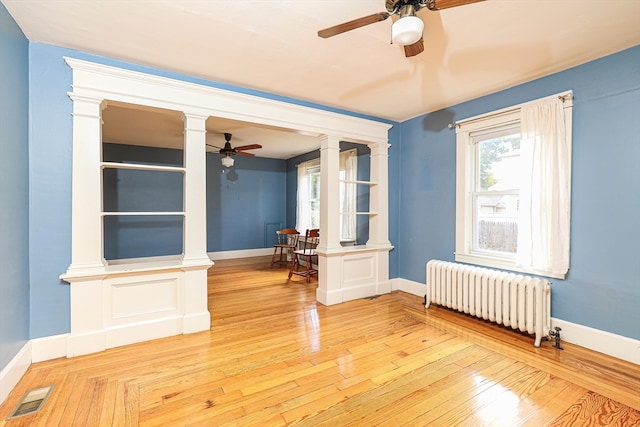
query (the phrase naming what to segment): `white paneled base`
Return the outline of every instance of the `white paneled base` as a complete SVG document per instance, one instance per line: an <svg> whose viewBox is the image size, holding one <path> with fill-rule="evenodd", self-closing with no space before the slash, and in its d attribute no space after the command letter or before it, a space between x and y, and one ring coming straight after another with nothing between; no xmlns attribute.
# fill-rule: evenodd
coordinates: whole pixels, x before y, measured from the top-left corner
<svg viewBox="0 0 640 427"><path fill-rule="evenodd" d="M562 328L561 335L562 340L576 345L620 359L640 365L640 340L630 338L611 333L555 318L551 317L551 323L552 327L558 326ZM426 284L399 278L392 279L393 285L393 290L398 290L422 297L426 294Z"/></svg>
<svg viewBox="0 0 640 427"><path fill-rule="evenodd" d="M348 301L392 292L392 283L388 278L388 252L391 248L372 248L364 246L353 246L330 253L323 253L318 250L319 278L319 284L316 293L317 300L324 305L333 305Z"/></svg>
<svg viewBox="0 0 640 427"><path fill-rule="evenodd" d="M124 325L106 329L106 348L111 348L135 343L145 341L177 335L182 333L182 317L172 317L170 318L157 319L140 322L135 322Z"/></svg>
<svg viewBox="0 0 640 427"><path fill-rule="evenodd" d="M106 330L96 330L94 331L81 333L79 332L69 334L67 339L66 354L67 357L72 357L94 353L106 350Z"/></svg>
<svg viewBox="0 0 640 427"><path fill-rule="evenodd" d="M211 322L211 316L209 311L205 310L200 312L195 313L187 314L183 317L183 321L182 332L184 334L194 333L209 330Z"/></svg>
<svg viewBox="0 0 640 427"><path fill-rule="evenodd" d="M107 266L101 275L76 277L68 275L63 278L71 283L71 331L66 340L66 356L70 357L98 352L109 348L181 334L208 330L210 326L210 315L207 309L207 270L211 264L207 257L205 264L182 266L179 260L160 260L155 264L151 262L122 264Z"/></svg>

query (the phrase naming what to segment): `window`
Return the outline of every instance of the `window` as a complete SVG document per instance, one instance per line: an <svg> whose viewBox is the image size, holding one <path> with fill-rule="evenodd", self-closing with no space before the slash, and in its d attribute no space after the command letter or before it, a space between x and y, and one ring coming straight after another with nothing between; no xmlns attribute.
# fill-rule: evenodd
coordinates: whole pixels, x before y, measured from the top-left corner
<svg viewBox="0 0 640 427"><path fill-rule="evenodd" d="M307 229L320 228L320 159L315 159L299 164L298 169L297 212L297 223L296 227L302 234ZM340 212L349 212L350 215L340 215L341 240L356 240L356 220L355 209L357 195L355 189L355 184L340 183ZM340 180L355 181L357 169L357 149L340 152Z"/></svg>
<svg viewBox="0 0 640 427"><path fill-rule="evenodd" d="M564 278L569 268L571 145L571 93L569 92L466 120L457 123L457 169L456 260L469 263L559 278Z"/></svg>
<svg viewBox="0 0 640 427"><path fill-rule="evenodd" d="M296 227L302 234L307 229L316 228L320 228L319 220L320 216L320 162L318 158L310 161L304 162L298 165L297 196L297 216L296 214L297 223Z"/></svg>
<svg viewBox="0 0 640 427"><path fill-rule="evenodd" d="M493 129L488 133L482 132L471 134L474 172L474 187L472 191L473 212L472 231L472 252L508 258L512 258L516 255L518 232L519 184L520 138L520 132L519 125L509 125L501 128Z"/></svg>

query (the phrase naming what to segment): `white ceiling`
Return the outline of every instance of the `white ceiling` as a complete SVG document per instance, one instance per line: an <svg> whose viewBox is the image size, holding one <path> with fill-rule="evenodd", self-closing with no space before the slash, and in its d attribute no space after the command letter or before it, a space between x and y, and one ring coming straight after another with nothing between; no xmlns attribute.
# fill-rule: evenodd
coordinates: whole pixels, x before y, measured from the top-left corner
<svg viewBox="0 0 640 427"><path fill-rule="evenodd" d="M184 124L180 112L138 106L116 102L108 101L107 106L102 113L103 122L102 137L107 142L136 145L169 148L182 149ZM319 148L318 139L313 136L304 135L292 130L216 117L209 117L206 123L207 133L206 140L208 152L218 152L225 144L224 133L232 133L231 143L233 147L255 144L263 145L260 149L245 151L260 157L282 159L287 159Z"/></svg>
<svg viewBox="0 0 640 427"><path fill-rule="evenodd" d="M413 58L405 58L401 47L389 44L391 19L326 39L317 38L317 30L384 10L384 0L69 0L1 0L30 41L65 47L158 68L397 121L402 121L528 81L640 44L640 0L490 0L435 12L423 8L418 14L425 22L425 52ZM258 143L266 147L271 129L254 129L256 133L243 135L246 123L209 123L212 133L233 132L236 145ZM258 156L287 158L295 154L287 151L267 155L256 150Z"/></svg>

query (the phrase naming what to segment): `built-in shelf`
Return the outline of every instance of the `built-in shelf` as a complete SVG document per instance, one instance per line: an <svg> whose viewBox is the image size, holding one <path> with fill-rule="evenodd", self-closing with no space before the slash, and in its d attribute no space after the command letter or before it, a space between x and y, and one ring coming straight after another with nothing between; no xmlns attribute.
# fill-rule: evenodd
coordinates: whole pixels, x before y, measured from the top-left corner
<svg viewBox="0 0 640 427"><path fill-rule="evenodd" d="M134 170L149 171L164 172L185 173L186 169L183 167L156 165L139 164L115 162L101 162L101 169L121 169ZM184 216L185 215L184 211L159 211L145 212L147 211L135 212L109 211L111 212L101 212L102 217L115 216Z"/></svg>
<svg viewBox="0 0 640 427"><path fill-rule="evenodd" d="M119 169L140 170L155 171L174 172L185 173L186 169L184 167L168 166L155 165L137 164L126 163L112 162L102 162L101 166L103 169L107 168L112 169Z"/></svg>

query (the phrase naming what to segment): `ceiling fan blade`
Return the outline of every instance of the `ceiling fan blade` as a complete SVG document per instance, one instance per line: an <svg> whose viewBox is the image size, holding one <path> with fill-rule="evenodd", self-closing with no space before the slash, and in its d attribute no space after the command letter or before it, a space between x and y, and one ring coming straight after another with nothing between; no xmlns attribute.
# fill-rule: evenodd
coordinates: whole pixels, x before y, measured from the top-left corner
<svg viewBox="0 0 640 427"><path fill-rule="evenodd" d="M206 144L206 146L218 149L219 150L223 148L210 144Z"/></svg>
<svg viewBox="0 0 640 427"><path fill-rule="evenodd" d="M255 154L242 151L237 151L235 154L248 157L255 157Z"/></svg>
<svg viewBox="0 0 640 427"><path fill-rule="evenodd" d="M460 6L477 2L483 1L485 0L432 0L427 3L427 8L433 11Z"/></svg>
<svg viewBox="0 0 640 427"><path fill-rule="evenodd" d="M424 41L422 37L418 40L418 41L410 45L405 45L404 48L405 56L407 57L411 57L423 52L424 50Z"/></svg>
<svg viewBox="0 0 640 427"><path fill-rule="evenodd" d="M258 144L252 144L250 145L246 145L242 146L234 147L235 150L240 151L245 150L258 149L262 148L262 146Z"/></svg>
<svg viewBox="0 0 640 427"><path fill-rule="evenodd" d="M322 38L327 38L374 23L386 20L391 15L386 12L381 12L360 18L340 24L318 31L318 36Z"/></svg>

